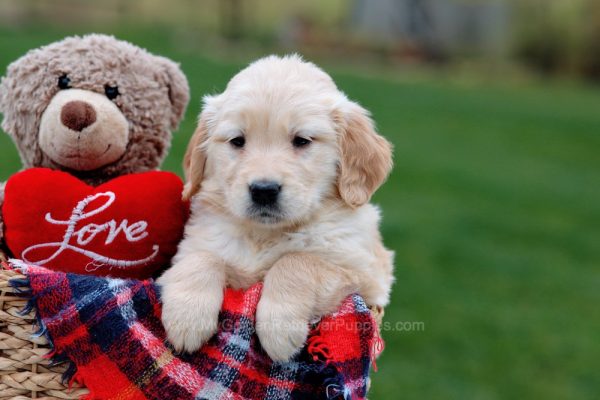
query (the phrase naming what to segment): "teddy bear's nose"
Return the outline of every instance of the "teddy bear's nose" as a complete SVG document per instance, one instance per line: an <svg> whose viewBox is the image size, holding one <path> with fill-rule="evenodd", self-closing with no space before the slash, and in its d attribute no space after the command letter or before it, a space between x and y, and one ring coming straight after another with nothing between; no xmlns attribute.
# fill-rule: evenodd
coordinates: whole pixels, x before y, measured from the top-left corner
<svg viewBox="0 0 600 400"><path fill-rule="evenodd" d="M67 103L62 107L61 116L61 120L63 124L70 129L79 132L92 124L96 121L96 113L93 107L88 102L78 101L71 101Z"/></svg>

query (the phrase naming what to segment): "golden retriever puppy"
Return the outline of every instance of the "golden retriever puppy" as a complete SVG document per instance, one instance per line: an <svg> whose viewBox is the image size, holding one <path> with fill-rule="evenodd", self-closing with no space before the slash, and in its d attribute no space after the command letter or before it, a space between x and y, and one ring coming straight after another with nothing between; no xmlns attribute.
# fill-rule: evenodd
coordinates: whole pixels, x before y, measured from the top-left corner
<svg viewBox="0 0 600 400"><path fill-rule="evenodd" d="M224 287L245 288L263 280L264 285L256 316L257 334L265 351L275 361L287 361L300 350L306 340L310 322L335 310L346 296L357 291L370 306L386 306L393 279L393 253L384 248L378 228L380 210L368 203L372 194L385 180L392 166L390 143L376 133L368 112L339 91L330 77L315 65L295 55L284 57L270 56L256 61L235 76L222 94L206 97L197 129L189 145L184 164L187 180L184 197L191 200L192 213L173 265L157 280L162 288L163 313L162 318L169 340L178 351L196 351L216 332Z"/></svg>

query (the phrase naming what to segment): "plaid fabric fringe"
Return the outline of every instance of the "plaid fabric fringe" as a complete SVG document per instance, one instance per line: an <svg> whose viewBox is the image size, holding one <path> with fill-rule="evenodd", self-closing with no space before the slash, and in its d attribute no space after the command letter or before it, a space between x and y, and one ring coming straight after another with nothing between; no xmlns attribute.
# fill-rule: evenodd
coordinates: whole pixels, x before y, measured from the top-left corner
<svg viewBox="0 0 600 400"><path fill-rule="evenodd" d="M51 355L54 361L72 363L65 379L76 379L90 390L89 399L207 399L211 400L240 399L362 399L366 397L371 361L371 347L377 338L375 322L363 301L358 295L350 296L335 314L325 317L313 327L306 346L299 356L287 363L273 363L262 349L254 330L254 317L262 286L257 285L245 291L227 290L220 318L219 332L199 351L193 354L175 354L166 342L165 333L160 321L161 309L158 289L152 281L122 280L61 273L12 261L12 265L26 275L28 279L10 282L31 297L29 308L36 306L40 327L38 335L47 335L53 347Z"/></svg>

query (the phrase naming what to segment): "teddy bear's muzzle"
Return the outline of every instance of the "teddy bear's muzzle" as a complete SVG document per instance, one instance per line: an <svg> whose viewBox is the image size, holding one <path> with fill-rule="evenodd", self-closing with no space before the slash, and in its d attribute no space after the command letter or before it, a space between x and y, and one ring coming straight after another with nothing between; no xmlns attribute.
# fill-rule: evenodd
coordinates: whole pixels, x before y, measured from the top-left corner
<svg viewBox="0 0 600 400"><path fill-rule="evenodd" d="M67 89L59 92L53 97L43 114L40 121L39 136L39 144L41 149L53 162L70 169L82 171L90 171L98 169L119 160L126 151L129 139L129 124L120 109L110 100L106 96L88 90L74 89Z"/></svg>

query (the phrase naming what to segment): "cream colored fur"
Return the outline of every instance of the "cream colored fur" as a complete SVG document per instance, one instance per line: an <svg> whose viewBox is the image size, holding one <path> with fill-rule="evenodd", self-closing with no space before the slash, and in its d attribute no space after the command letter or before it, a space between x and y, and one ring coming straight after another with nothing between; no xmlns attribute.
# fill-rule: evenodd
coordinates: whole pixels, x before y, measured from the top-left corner
<svg viewBox="0 0 600 400"><path fill-rule="evenodd" d="M317 67L294 56L281 58L272 56L257 61L234 77L223 94L205 98L205 105L195 134L190 143L184 164L188 181L184 195L192 200L192 213L173 265L157 282L162 286L163 320L170 342L179 350L195 351L215 333L224 287L245 288L264 280L264 286L256 317L257 333L263 347L273 360L290 360L306 342L309 322L335 310L346 296L354 292L360 293L369 305L386 306L393 279L393 254L383 247L378 229L379 210L368 202L372 194L384 181L391 168L391 149L389 143L376 133L366 110L351 101L337 89L330 77ZM278 181L282 187L277 211L264 215L253 209L248 187L255 180ZM310 144L300 148L292 145L295 135L311 140ZM246 141L243 148L237 148L228 141L242 135Z"/></svg>

